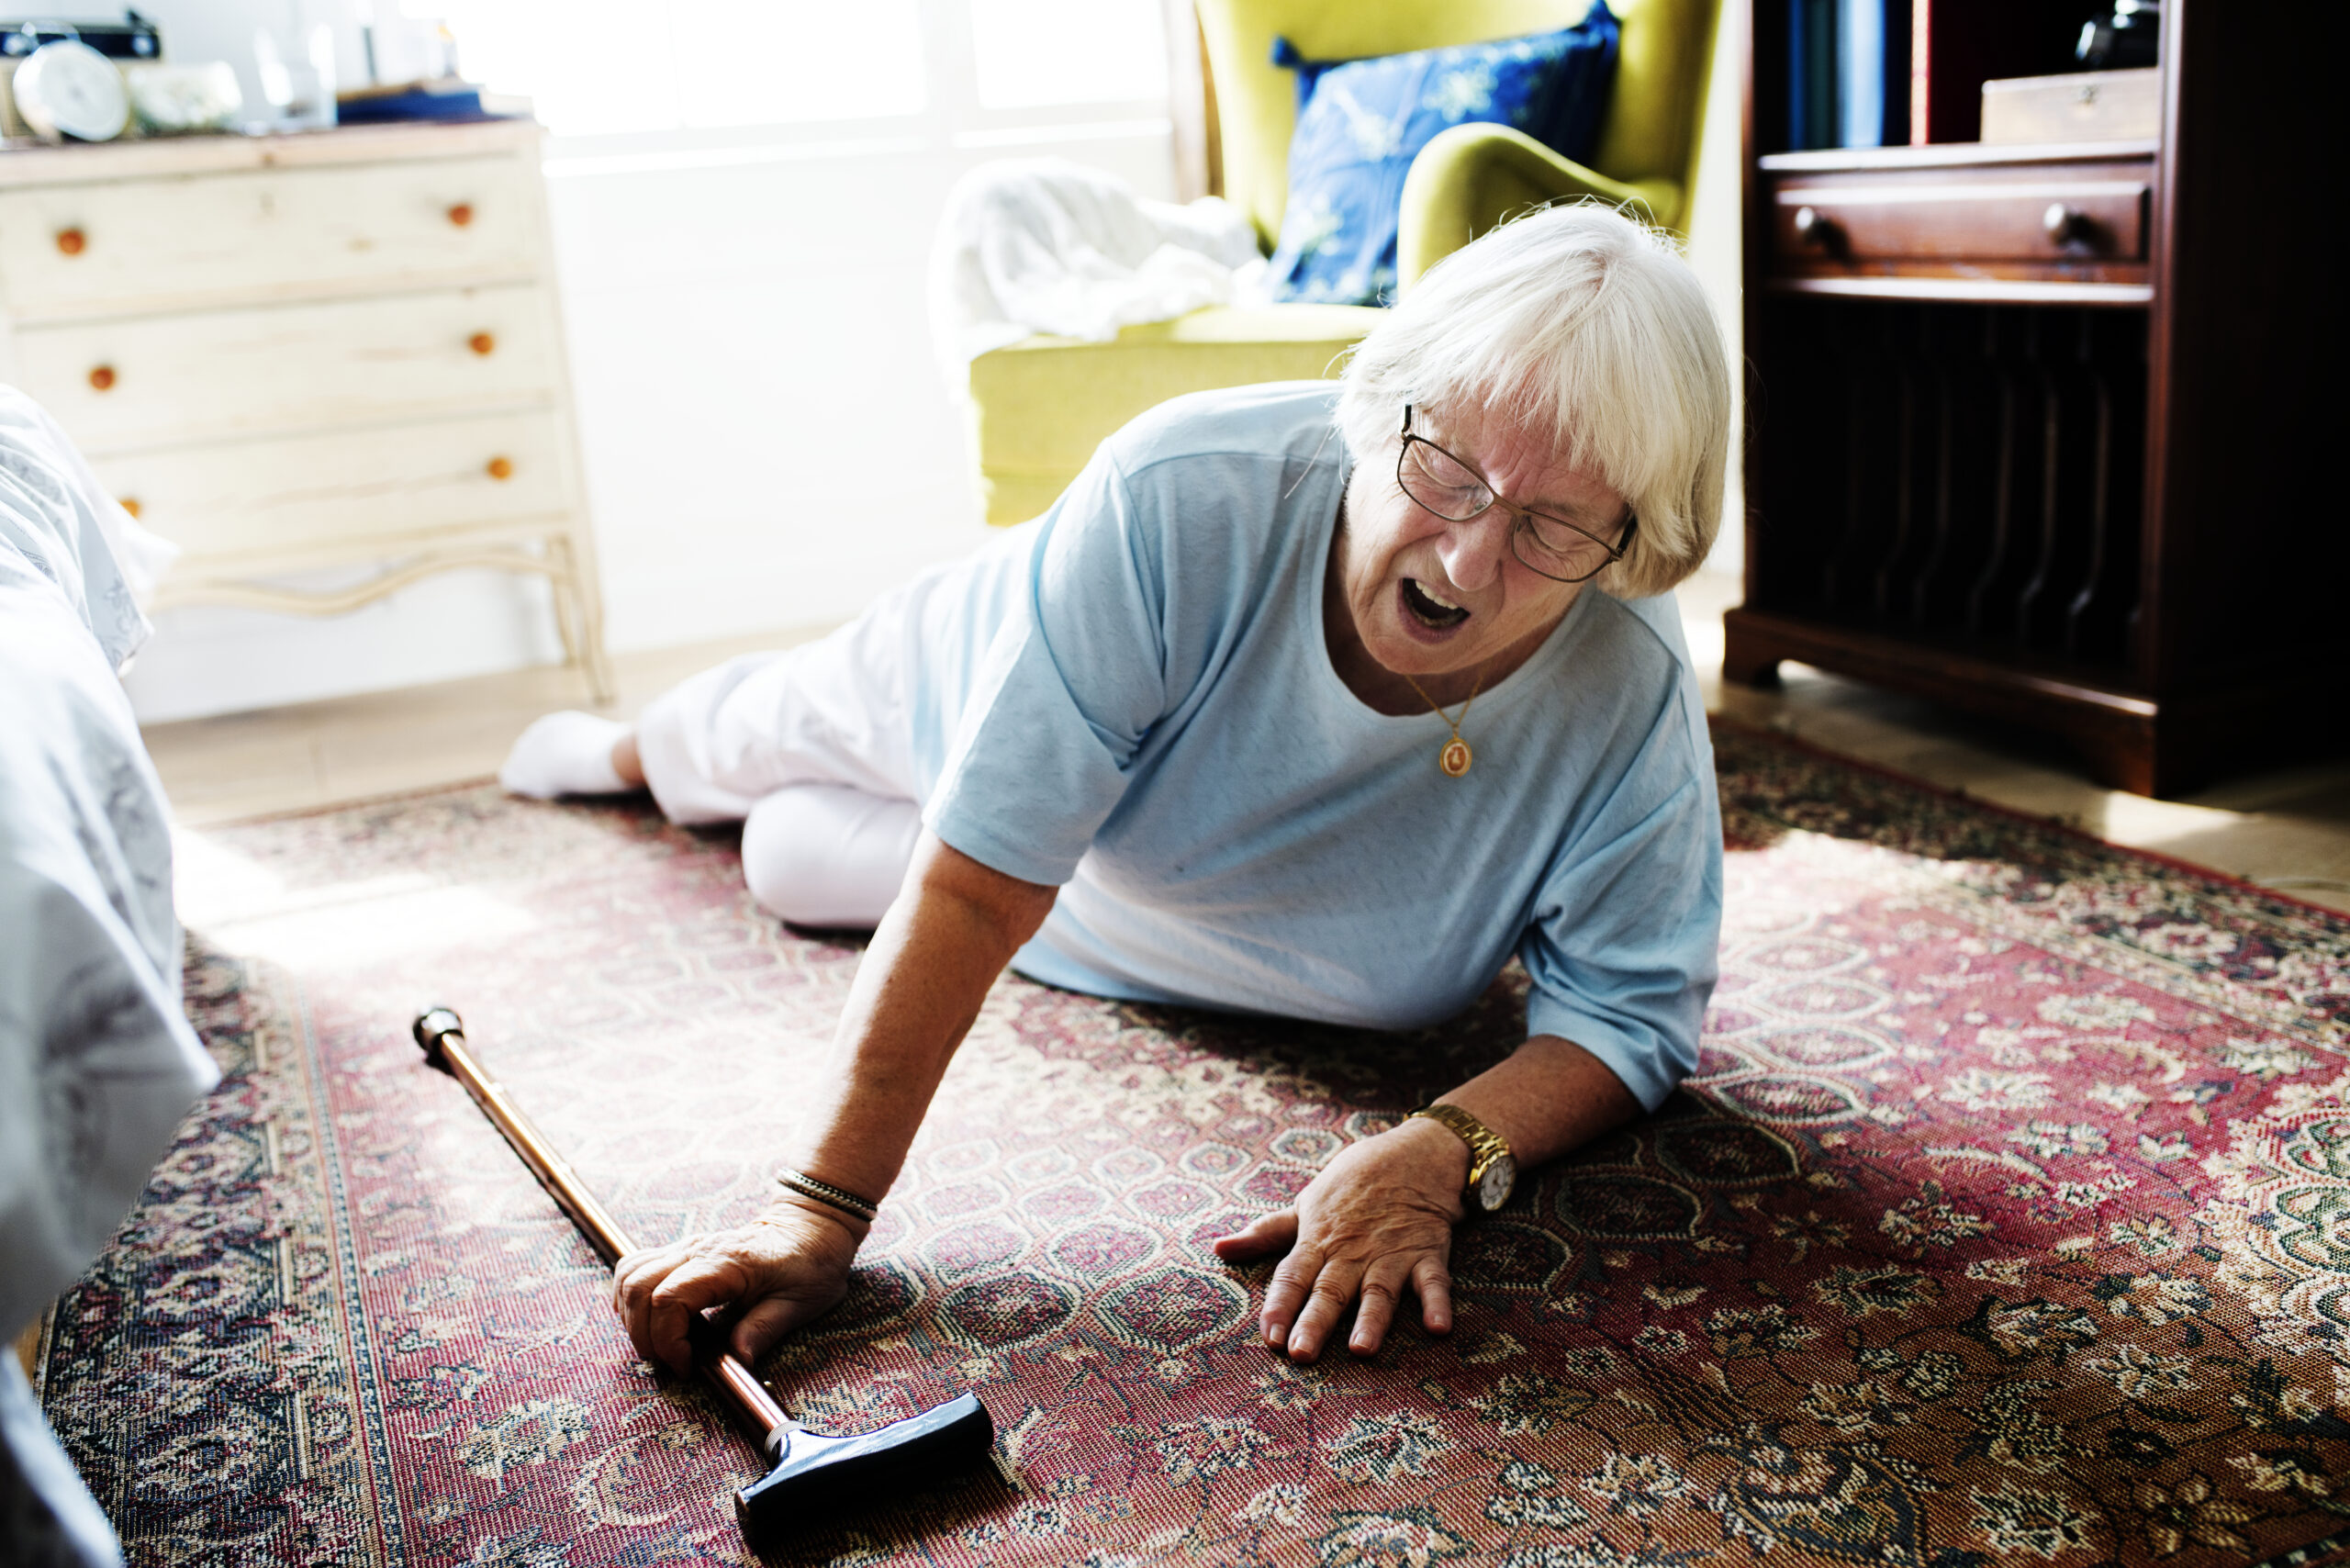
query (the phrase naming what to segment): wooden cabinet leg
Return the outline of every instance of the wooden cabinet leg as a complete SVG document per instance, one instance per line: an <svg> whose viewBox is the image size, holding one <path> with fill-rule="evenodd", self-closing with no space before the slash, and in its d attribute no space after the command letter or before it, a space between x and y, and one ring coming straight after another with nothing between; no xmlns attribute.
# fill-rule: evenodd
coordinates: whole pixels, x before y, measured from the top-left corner
<svg viewBox="0 0 2350 1568"><path fill-rule="evenodd" d="M2153 736L2109 734L2088 728L2076 728L2063 737L2093 781L2104 787L2143 796L2154 797L2160 783Z"/></svg>
<svg viewBox="0 0 2350 1568"><path fill-rule="evenodd" d="M1760 639L1738 625L1734 610L1725 616L1725 638L1722 679L1766 690L1779 686L1779 656Z"/></svg>
<svg viewBox="0 0 2350 1568"><path fill-rule="evenodd" d="M565 664L577 668L584 665L579 632L578 583L566 541L554 538L544 545L553 568L549 574L553 604Z"/></svg>
<svg viewBox="0 0 2350 1568"><path fill-rule="evenodd" d="M578 608L578 661L588 681L594 702L599 707L610 707L617 700L617 687L604 644L600 595L592 575L575 578Z"/></svg>
<svg viewBox="0 0 2350 1568"><path fill-rule="evenodd" d="M551 568L549 574L559 633L565 649L566 664L583 671L597 706L608 706L616 699L616 691L603 645L599 599L592 577L583 570L580 556L567 537L559 536L547 540L545 547Z"/></svg>

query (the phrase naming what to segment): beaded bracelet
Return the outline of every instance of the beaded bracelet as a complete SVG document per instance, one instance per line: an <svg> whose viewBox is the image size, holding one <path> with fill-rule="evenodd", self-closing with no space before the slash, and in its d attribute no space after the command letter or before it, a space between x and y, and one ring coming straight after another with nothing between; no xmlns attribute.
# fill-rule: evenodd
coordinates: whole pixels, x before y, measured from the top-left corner
<svg viewBox="0 0 2350 1568"><path fill-rule="evenodd" d="M878 1215L878 1204L853 1193L795 1170L785 1168L775 1178L779 1185L800 1195L811 1198L870 1224Z"/></svg>

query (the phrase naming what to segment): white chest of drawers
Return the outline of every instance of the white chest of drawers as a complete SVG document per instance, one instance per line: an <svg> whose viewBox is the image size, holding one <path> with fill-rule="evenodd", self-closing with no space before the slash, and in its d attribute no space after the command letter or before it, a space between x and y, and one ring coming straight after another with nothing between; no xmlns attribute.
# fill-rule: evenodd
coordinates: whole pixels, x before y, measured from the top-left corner
<svg viewBox="0 0 2350 1568"><path fill-rule="evenodd" d="M600 701L610 698L594 549L584 498L534 124L355 129L271 139L205 138L0 152L0 375L44 403L80 444L102 480L144 523L185 551L157 591L158 607L207 600L309 614L341 613L437 571L485 566L548 577L565 647Z"/></svg>

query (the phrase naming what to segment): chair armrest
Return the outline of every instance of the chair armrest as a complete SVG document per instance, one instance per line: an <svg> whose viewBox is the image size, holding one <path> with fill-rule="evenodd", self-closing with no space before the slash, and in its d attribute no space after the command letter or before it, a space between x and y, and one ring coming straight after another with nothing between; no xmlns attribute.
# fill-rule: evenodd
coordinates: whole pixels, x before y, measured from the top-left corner
<svg viewBox="0 0 2350 1568"><path fill-rule="evenodd" d="M1616 181L1565 158L1518 130L1496 123L1468 123L1449 129L1431 140L1412 162L1402 193L1398 244L1398 286L1404 288L1439 260L1521 209L1559 200L1589 197L1630 206L1634 214L1649 223L1670 225L1681 218L1682 188L1676 180Z"/></svg>

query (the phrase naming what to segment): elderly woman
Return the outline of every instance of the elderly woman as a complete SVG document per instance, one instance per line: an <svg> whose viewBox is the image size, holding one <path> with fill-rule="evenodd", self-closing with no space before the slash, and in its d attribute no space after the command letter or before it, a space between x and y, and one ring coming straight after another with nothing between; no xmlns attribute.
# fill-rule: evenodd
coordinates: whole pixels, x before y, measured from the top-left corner
<svg viewBox="0 0 2350 1568"><path fill-rule="evenodd" d="M878 925L846 1003L824 1082L784 1155L778 1198L754 1224L631 1254L616 1269L615 1303L641 1352L684 1370L689 1312L738 1305L733 1348L749 1358L841 1299L853 1256L984 995L1003 967L1076 991L1401 1031L1460 1012L1515 953L1531 979L1526 1044L1422 1113L1340 1152L1288 1208L1216 1243L1236 1262L1287 1249L1260 1308L1266 1343L1311 1361L1355 1307L1349 1349L1376 1351L1407 1291L1429 1332L1449 1329L1449 1238L1462 1214L1505 1201L1515 1175L1659 1103L1690 1068L1716 964L1721 853L1709 747L1670 590L1704 559L1722 505L1730 390L1717 327L1691 273L1662 240L1610 211L1547 210L1493 231L1428 274L1329 383L1259 386L1176 399L1113 437L1052 510L971 559L912 583L823 643L708 671L656 701L632 732L569 713L526 731L503 777L525 794L646 786L675 821L743 818L745 874L761 901L789 920Z"/></svg>

